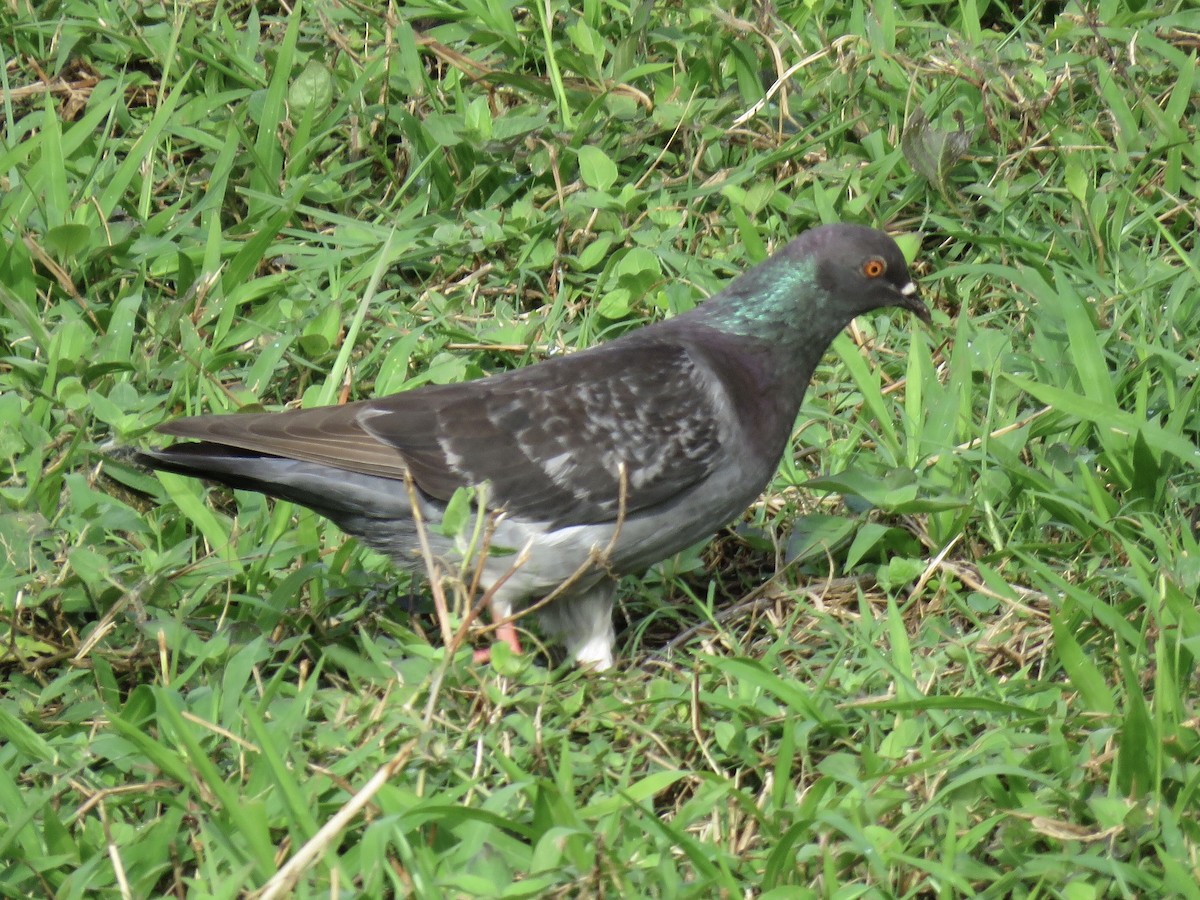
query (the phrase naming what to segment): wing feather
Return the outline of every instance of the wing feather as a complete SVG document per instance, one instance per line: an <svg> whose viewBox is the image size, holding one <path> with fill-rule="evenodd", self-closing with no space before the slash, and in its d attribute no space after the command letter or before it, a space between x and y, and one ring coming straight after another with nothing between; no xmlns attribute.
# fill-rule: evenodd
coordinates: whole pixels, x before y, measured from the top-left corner
<svg viewBox="0 0 1200 900"><path fill-rule="evenodd" d="M613 520L619 514L622 465L626 472L627 513L663 502L710 474L719 457L722 436L713 381L684 348L676 344L632 342L600 348L466 385L437 398L438 403L414 405L417 395L400 394L377 401L365 425L379 440L397 448L409 462L416 484L438 495L444 493L448 474L453 484L489 482L493 499L515 516L564 524Z"/></svg>
<svg viewBox="0 0 1200 900"><path fill-rule="evenodd" d="M410 472L417 486L431 497L446 500L460 487L490 483L490 503L516 517L562 525L612 521L619 513L622 464L626 471L627 513L658 504L707 477L718 463L723 436L719 418L724 397L713 376L681 344L646 340L611 344L474 382L429 387L346 405L280 413L207 416L176 420L159 427L164 433L401 480Z"/></svg>

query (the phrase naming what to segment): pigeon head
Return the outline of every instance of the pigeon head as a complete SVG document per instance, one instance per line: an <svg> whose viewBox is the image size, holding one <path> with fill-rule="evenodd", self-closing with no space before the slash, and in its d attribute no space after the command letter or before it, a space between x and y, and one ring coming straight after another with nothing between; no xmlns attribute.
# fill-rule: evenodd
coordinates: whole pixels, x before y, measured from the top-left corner
<svg viewBox="0 0 1200 900"><path fill-rule="evenodd" d="M836 224L809 230L780 249L772 257L735 279L727 288L694 311L696 318L720 330L773 343L783 353L816 346L821 352L854 317L878 308L892 306L910 310L929 324L930 312L922 301L898 245L885 233L858 225Z"/></svg>
<svg viewBox="0 0 1200 900"><path fill-rule="evenodd" d="M895 241L882 232L856 225L838 224L812 230L788 245L783 252L816 260L816 282L826 295L833 298L850 317L882 307L900 307L913 312L927 324L931 322L929 310L921 300L917 286L911 277L905 260Z"/></svg>

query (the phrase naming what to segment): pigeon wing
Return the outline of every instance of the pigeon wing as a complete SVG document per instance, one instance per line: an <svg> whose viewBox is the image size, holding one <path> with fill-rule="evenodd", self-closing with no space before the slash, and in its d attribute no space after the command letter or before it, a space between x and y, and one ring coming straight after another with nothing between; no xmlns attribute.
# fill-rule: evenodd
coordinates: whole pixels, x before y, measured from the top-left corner
<svg viewBox="0 0 1200 900"><path fill-rule="evenodd" d="M635 341L610 344L473 382L427 387L351 404L277 413L204 416L173 420L158 427L165 433L387 478L403 479L408 472L422 492L445 501L460 487L489 483L489 504L514 516L559 526L612 521L619 515L623 473L627 515L664 501L706 478L716 466L723 437L721 416L730 414L716 378L682 345L667 341Z"/></svg>
<svg viewBox="0 0 1200 900"><path fill-rule="evenodd" d="M615 520L624 490L627 515L662 502L705 479L716 465L722 441L723 396L702 364L678 344L639 341L608 345L481 381L394 395L369 403L359 418L363 428L404 456L419 487L444 500L460 485L489 483L491 505L504 508L513 516L562 526Z"/></svg>

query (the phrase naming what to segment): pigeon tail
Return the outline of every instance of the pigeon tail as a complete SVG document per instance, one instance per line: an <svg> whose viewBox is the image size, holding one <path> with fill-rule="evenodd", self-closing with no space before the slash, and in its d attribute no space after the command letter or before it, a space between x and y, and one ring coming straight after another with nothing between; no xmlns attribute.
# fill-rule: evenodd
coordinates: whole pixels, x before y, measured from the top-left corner
<svg viewBox="0 0 1200 900"><path fill-rule="evenodd" d="M325 465L270 455L209 442L175 444L162 450L142 450L137 456L137 461L152 468L217 482L233 489L252 491L305 506L333 520L349 533L364 537L371 532L371 526L358 524L358 520L392 521L411 517L411 505L404 481L348 471Z"/></svg>

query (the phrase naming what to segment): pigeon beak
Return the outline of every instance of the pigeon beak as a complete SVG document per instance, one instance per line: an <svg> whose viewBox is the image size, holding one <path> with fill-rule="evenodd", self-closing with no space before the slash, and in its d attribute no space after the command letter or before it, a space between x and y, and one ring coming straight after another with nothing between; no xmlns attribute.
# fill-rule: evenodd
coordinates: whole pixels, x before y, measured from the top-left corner
<svg viewBox="0 0 1200 900"><path fill-rule="evenodd" d="M913 312L928 326L932 325L931 311L920 298L920 292L915 282L909 281L897 292L902 296L898 305Z"/></svg>

